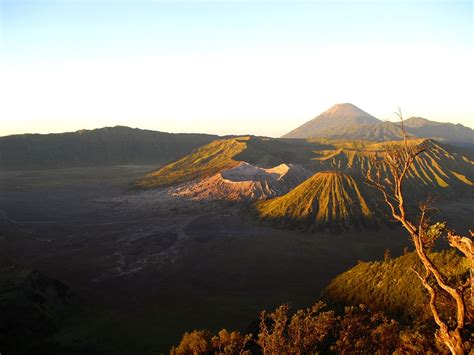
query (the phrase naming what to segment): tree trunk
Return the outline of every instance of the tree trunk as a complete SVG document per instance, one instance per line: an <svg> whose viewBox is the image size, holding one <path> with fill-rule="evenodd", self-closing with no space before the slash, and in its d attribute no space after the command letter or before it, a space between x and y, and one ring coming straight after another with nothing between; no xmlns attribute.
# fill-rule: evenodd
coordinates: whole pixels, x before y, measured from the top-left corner
<svg viewBox="0 0 474 355"><path fill-rule="evenodd" d="M456 355L461 355L465 354L465 350L460 330L459 327L453 331L445 330L439 330L438 339L443 343L449 348L451 354Z"/></svg>
<svg viewBox="0 0 474 355"><path fill-rule="evenodd" d="M415 246L416 252L426 271L427 271L427 275L425 279L422 279L423 285L428 291L430 295L430 307L436 323L439 327L438 333L436 335L439 341L447 346L453 355L465 355L465 350L462 338L461 329L464 325L465 305L461 292L447 285L441 277L437 277L439 272L435 265L431 261L426 254L420 236L415 234L411 236ZM443 289L452 297L456 304L456 315L458 327L454 330L450 331L447 325L440 317L436 304L436 291L428 282L428 275L433 275L435 278L438 285Z"/></svg>

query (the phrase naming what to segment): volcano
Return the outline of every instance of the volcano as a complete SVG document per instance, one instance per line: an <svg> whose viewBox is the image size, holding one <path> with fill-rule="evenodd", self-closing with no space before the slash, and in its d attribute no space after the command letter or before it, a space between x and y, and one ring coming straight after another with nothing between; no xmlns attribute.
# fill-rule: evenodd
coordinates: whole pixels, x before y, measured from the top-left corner
<svg viewBox="0 0 474 355"><path fill-rule="evenodd" d="M282 138L313 138L328 137L332 136L336 133L349 129L357 129L358 127L377 124L383 122L378 119L350 103L344 103L340 104L336 104L315 118L307 122L290 132L284 135Z"/></svg>
<svg viewBox="0 0 474 355"><path fill-rule="evenodd" d="M198 200L250 201L266 199L282 195L288 192L311 175L307 170L300 166L295 164L281 164L273 168L265 169L242 161L240 164L230 169L224 170L208 178L191 182L175 189L174 194L181 196L186 196Z"/></svg>
<svg viewBox="0 0 474 355"><path fill-rule="evenodd" d="M313 230L341 230L374 226L375 218L375 211L371 208L359 185L351 175L334 171L324 171L315 174L287 194L270 200L260 202L255 205L257 211L261 219L288 226L293 226L304 229Z"/></svg>

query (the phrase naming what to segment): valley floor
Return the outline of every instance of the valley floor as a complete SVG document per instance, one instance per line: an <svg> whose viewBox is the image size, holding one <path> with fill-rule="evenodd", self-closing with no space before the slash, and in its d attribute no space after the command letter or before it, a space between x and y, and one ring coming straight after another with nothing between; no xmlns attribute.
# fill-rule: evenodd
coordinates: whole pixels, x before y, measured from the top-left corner
<svg viewBox="0 0 474 355"><path fill-rule="evenodd" d="M4 232L0 244L18 262L36 269L67 284L86 305L79 314L65 321L55 338L64 345L79 344L105 354L155 354L161 351L165 352L180 339L183 332L195 329L249 329L261 310L270 310L287 301L296 308L310 305L332 278L362 260L381 260L387 247L393 256L401 255L404 247L409 245L407 236L398 229L343 234L309 233L279 229L259 223L248 215L245 207L214 202L204 203L170 195L164 191L137 191L132 188L132 182L154 167L142 166L105 167L0 173L0 227ZM474 212L472 200L439 204L441 212L462 233Z"/></svg>

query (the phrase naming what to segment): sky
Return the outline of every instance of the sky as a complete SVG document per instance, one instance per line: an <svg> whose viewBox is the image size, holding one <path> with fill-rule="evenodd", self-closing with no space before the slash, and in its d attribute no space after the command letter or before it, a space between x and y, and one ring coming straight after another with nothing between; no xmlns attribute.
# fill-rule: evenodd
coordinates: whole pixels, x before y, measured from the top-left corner
<svg viewBox="0 0 474 355"><path fill-rule="evenodd" d="M0 0L0 135L73 131L119 125L170 132L196 132L220 134L246 134L280 136L314 117L336 103L350 102L382 120L395 120L394 111L400 106L406 117L420 116L437 121L459 123L474 128L473 71L473 1L383 1L293 1L103 0Z"/></svg>

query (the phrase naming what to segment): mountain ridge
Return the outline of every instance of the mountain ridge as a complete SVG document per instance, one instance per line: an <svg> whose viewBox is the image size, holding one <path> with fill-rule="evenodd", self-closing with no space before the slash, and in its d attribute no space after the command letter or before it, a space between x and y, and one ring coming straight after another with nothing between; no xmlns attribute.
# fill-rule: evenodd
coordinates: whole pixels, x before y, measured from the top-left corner
<svg viewBox="0 0 474 355"><path fill-rule="evenodd" d="M0 137L0 168L5 170L57 168L91 166L103 166L121 164L161 164L169 162L189 153L194 149L219 137L203 134L174 134L128 127L124 126L116 126L89 130L79 130L74 132L43 134L25 134Z"/></svg>
<svg viewBox="0 0 474 355"><path fill-rule="evenodd" d="M319 138L348 139L357 139L377 141L392 140L403 140L403 133L400 122L382 121L360 109L354 105L346 103L333 106L319 115L315 119L310 120L282 136L282 138L294 138L298 139ZM474 148L474 130L469 127L459 124L432 121L422 117L410 117L404 121L404 126L408 134L413 138L432 138L441 142Z"/></svg>

